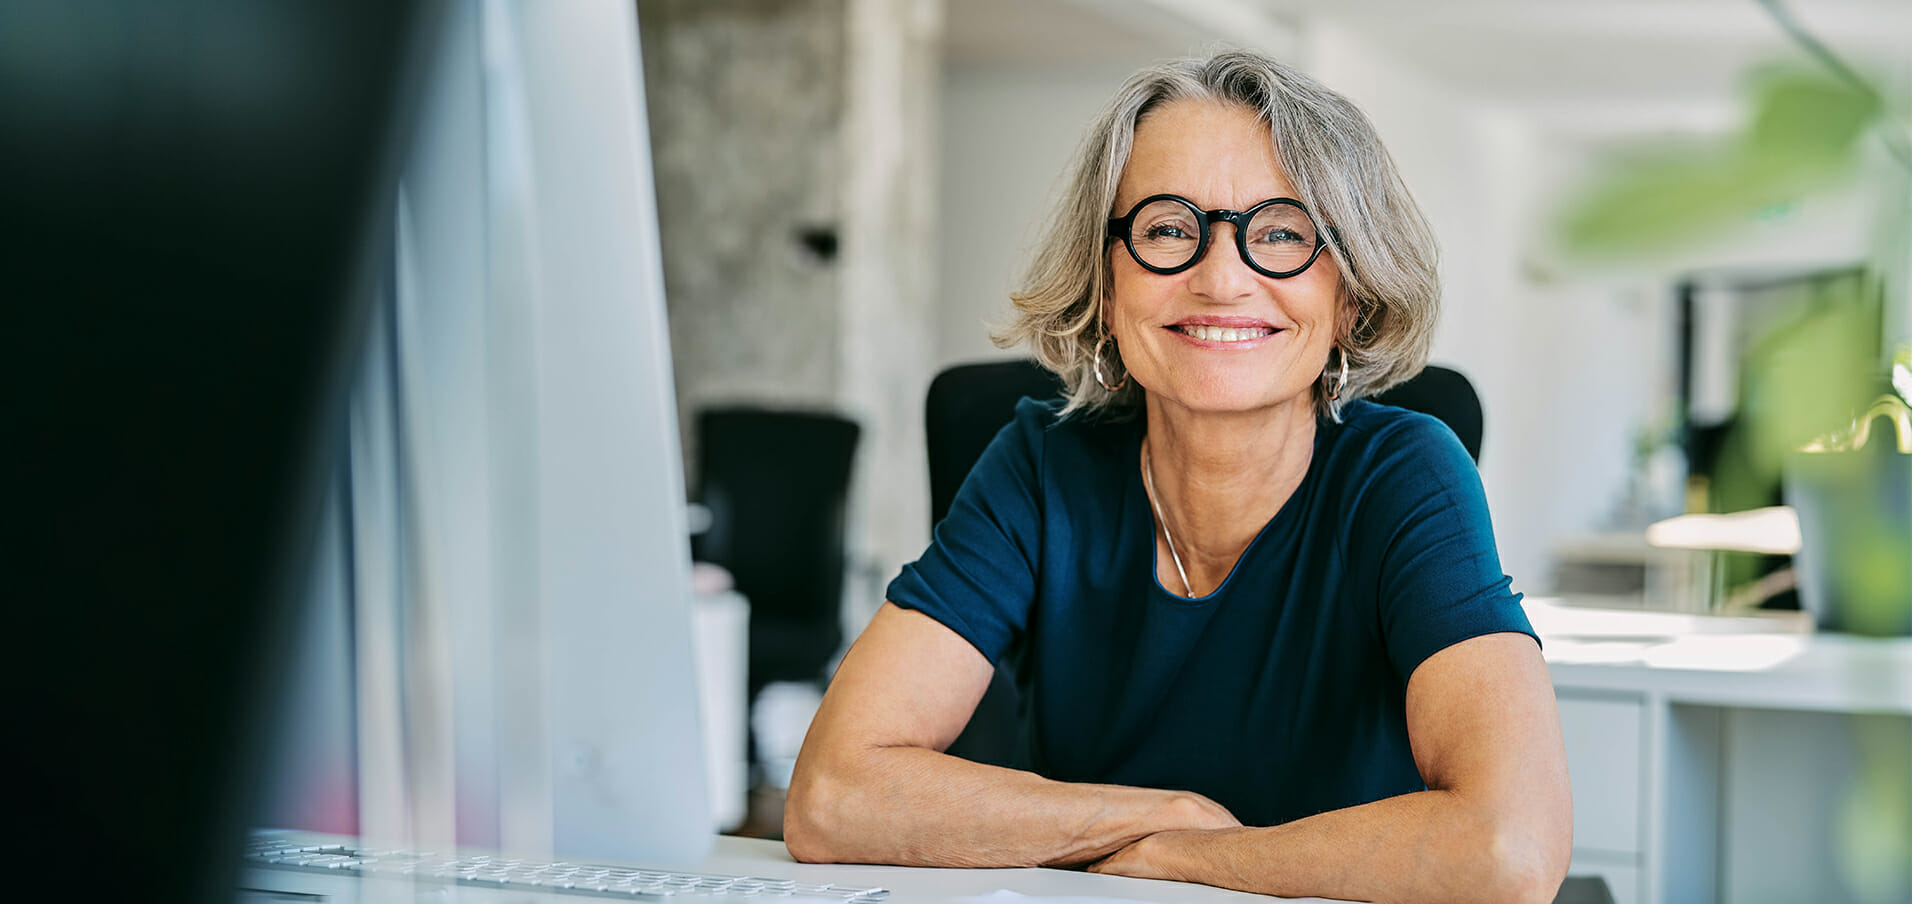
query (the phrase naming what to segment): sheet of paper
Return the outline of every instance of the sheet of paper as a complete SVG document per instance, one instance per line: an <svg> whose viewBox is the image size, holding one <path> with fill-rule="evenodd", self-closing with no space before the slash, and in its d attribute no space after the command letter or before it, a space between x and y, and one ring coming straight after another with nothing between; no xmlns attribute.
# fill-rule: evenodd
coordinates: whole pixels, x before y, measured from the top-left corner
<svg viewBox="0 0 1912 904"><path fill-rule="evenodd" d="M977 896L955 899L951 904L1138 904L1142 899L1099 897L1101 896L1032 896L1006 890L999 890L987 895Z"/></svg>

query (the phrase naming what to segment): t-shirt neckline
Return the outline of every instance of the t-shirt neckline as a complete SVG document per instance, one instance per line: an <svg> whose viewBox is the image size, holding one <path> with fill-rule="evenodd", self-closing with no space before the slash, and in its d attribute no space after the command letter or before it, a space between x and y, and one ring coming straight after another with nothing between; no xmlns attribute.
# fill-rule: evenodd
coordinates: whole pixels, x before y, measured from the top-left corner
<svg viewBox="0 0 1912 904"><path fill-rule="evenodd" d="M1155 594L1176 604L1197 606L1215 603L1229 590L1242 566L1258 548L1274 526L1298 515L1299 500L1315 483L1327 434L1338 426L1325 418L1318 418L1308 468L1301 481L1276 513L1262 526L1237 558L1222 582L1211 593L1196 597L1183 596L1162 585L1159 574L1159 547L1153 540L1158 525L1141 475L1140 454L1141 444L1146 435L1146 417L1138 417L1129 433L1125 461L1129 462L1125 505L1133 509L1139 505L1143 522L1148 525L1149 581Z"/></svg>

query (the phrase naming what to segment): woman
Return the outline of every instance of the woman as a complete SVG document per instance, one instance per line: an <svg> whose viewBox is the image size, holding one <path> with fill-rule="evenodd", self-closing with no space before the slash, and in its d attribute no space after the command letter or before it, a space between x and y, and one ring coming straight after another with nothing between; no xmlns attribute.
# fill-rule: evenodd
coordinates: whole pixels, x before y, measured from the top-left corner
<svg viewBox="0 0 1912 904"><path fill-rule="evenodd" d="M1424 363L1437 300L1433 238L1363 115L1303 74L1252 53L1231 52L1148 69L1133 78L1094 126L1004 339L1027 341L1072 390L1061 410L1026 400L971 473L929 550L890 586L888 600L844 659L804 744L786 806L786 844L797 859L947 866L1085 865L1099 872L1194 881L1264 893L1377 901L1551 900L1569 861L1571 805L1556 708L1539 648L1497 559L1478 475L1454 436L1432 418L1357 400L1413 375ZM976 764L944 755L1006 655L1025 695L1029 772Z"/></svg>

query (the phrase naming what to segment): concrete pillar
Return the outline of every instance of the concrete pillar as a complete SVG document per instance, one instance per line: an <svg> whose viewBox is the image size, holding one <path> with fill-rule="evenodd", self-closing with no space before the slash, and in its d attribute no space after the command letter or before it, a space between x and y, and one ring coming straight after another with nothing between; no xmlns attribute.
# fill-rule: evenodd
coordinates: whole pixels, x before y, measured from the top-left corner
<svg viewBox="0 0 1912 904"><path fill-rule="evenodd" d="M923 400L933 365L937 166L942 0L641 0L640 13L676 384L690 480L695 481L694 413L707 405L738 402L834 410L858 419L864 430L852 486L846 621L858 630L878 603L883 585L928 542L927 468L922 433Z"/></svg>
<svg viewBox="0 0 1912 904"><path fill-rule="evenodd" d="M689 475L694 481L695 411L713 404L744 402L824 409L836 407L841 355L839 263L817 250L839 226L842 167L839 137L844 105L844 0L644 0L638 4L663 250L676 390Z"/></svg>
<svg viewBox="0 0 1912 904"><path fill-rule="evenodd" d="M899 567L920 554L928 539L928 489L922 406L935 361L937 209L942 0L849 0L841 205L844 212L841 313L842 333L839 398L865 425L866 433L853 492L853 547L862 554L850 577L846 620L859 629L881 601L880 592Z"/></svg>

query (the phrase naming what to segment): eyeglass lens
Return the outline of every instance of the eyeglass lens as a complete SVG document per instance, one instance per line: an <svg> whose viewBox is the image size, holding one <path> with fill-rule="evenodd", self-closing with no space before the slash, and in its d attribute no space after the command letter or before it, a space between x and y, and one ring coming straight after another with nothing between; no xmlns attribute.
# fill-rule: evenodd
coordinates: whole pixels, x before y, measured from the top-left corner
<svg viewBox="0 0 1912 904"><path fill-rule="evenodd" d="M1157 199L1137 212L1131 223L1130 244L1138 258L1151 267L1170 269L1182 267L1201 253L1201 239L1204 214L1187 204L1173 199ZM1243 231L1241 242L1256 265L1265 270L1279 273L1297 269L1309 261L1318 244L1315 224L1301 207L1282 200L1260 207Z"/></svg>

